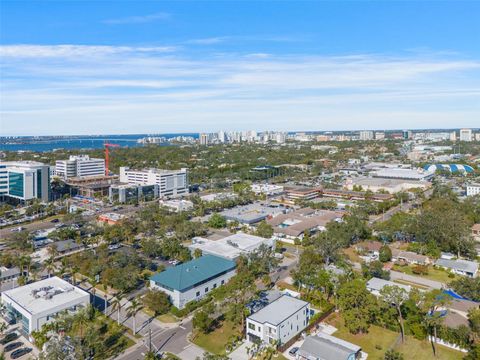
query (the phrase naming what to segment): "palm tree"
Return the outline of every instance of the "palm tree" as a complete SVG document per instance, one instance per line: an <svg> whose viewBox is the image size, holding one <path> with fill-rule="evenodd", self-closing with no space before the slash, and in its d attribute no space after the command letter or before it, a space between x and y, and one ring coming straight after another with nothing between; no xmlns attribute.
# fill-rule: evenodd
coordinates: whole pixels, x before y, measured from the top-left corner
<svg viewBox="0 0 480 360"><path fill-rule="evenodd" d="M121 299L122 299L118 293L114 298L111 299L111 306L112 314L116 309L117 313L117 324L120 325L120 310L122 306L121 303Z"/></svg>
<svg viewBox="0 0 480 360"><path fill-rule="evenodd" d="M141 310L142 306L138 301L137 299L133 299L131 302L131 303L127 310L128 310L128 315L126 316L133 317L133 335L137 334L136 333L136 314Z"/></svg>
<svg viewBox="0 0 480 360"><path fill-rule="evenodd" d="M72 281L74 286L76 286L76 273L78 273L79 269L79 267L75 265L71 267Z"/></svg>
<svg viewBox="0 0 480 360"><path fill-rule="evenodd" d="M89 317L87 313L87 309L83 309L76 314L74 318L74 322L76 323L79 328L80 332L80 338L84 339L83 338L84 332L84 328L88 325L89 321Z"/></svg>
<svg viewBox="0 0 480 360"><path fill-rule="evenodd" d="M46 269L48 273L48 277L50 278L51 276L51 274L55 269L54 261L53 257L51 257L45 261L45 269Z"/></svg>

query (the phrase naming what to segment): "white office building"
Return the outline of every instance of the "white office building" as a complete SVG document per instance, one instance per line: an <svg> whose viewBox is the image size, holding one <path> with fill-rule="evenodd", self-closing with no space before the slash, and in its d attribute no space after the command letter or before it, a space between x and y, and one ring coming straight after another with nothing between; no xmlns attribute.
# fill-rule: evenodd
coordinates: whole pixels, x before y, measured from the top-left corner
<svg viewBox="0 0 480 360"><path fill-rule="evenodd" d="M192 244L188 247L193 251L198 248L202 253L204 255L208 254L217 256L234 261L242 255L250 254L258 250L261 246L265 246L269 248L275 248L276 241L272 238L269 239L252 235L239 232L218 240L211 240L200 237L194 237L192 240Z"/></svg>
<svg viewBox="0 0 480 360"><path fill-rule="evenodd" d="M154 169L154 168L142 170L132 170L127 167L120 167L120 182L135 185L159 185L159 197L174 197L188 194L188 182L187 169L183 168L179 170L170 170Z"/></svg>
<svg viewBox="0 0 480 360"><path fill-rule="evenodd" d="M50 167L42 163L33 161L19 161L17 162L0 162L0 197L5 196L17 199L22 201L26 201L34 199L39 199L44 202L48 202L50 195Z"/></svg>
<svg viewBox="0 0 480 360"><path fill-rule="evenodd" d="M214 289L227 283L235 274L236 263L232 261L217 256L209 255L205 255L195 259L167 269L159 273L154 274L150 279L150 288L158 290L167 294L173 305L179 309L183 309L189 302L201 299Z"/></svg>
<svg viewBox="0 0 480 360"><path fill-rule="evenodd" d="M473 136L472 129L461 129L460 132L460 141L464 141L469 142L473 140Z"/></svg>
<svg viewBox="0 0 480 360"><path fill-rule="evenodd" d="M20 331L26 335L38 330L44 325L54 320L57 314L65 311L74 312L81 308L86 307L90 302L90 295L85 291L68 283L58 277L53 277L39 281L10 290L5 291L1 295L2 304L6 307L6 319L21 324Z"/></svg>
<svg viewBox="0 0 480 360"><path fill-rule="evenodd" d="M87 155L82 155L78 156L72 156L67 160L56 160L55 172L56 176L66 179L74 177L79 177L83 178L88 177L96 177L105 175L105 160L97 158L91 158Z"/></svg>
<svg viewBox="0 0 480 360"><path fill-rule="evenodd" d="M466 195L469 196L475 196L480 194L480 184L475 183L471 183L466 185Z"/></svg>
<svg viewBox="0 0 480 360"><path fill-rule="evenodd" d="M374 138L374 132L369 130L364 130L359 132L359 139L363 141L373 140Z"/></svg>
<svg viewBox="0 0 480 360"><path fill-rule="evenodd" d="M310 304L302 300L287 295L283 295L260 310L254 313L247 318L246 331L246 336L247 340L254 343L259 342L280 345L286 343L295 336L303 331L308 324L310 315Z"/></svg>

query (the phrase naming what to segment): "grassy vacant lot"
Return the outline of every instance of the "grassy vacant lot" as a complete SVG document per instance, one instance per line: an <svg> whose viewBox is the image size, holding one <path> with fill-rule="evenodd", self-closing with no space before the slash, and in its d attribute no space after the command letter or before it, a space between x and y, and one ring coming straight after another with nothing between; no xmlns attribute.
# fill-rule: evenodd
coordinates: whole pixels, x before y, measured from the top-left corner
<svg viewBox="0 0 480 360"><path fill-rule="evenodd" d="M226 355L225 347L233 335L238 335L240 331L239 327L235 324L228 321L223 321L221 325L211 332L207 334L197 334L193 342L204 349L212 353L219 355Z"/></svg>
<svg viewBox="0 0 480 360"><path fill-rule="evenodd" d="M383 359L385 353L390 347L394 346L399 335L400 334L377 326L371 326L368 334L350 334L343 324L343 319L337 314L333 314L325 321L334 326L339 330L332 335L361 346L363 351L368 353L368 359L377 360ZM426 341L420 341L408 336L404 345L400 343L394 349L404 354L405 359L440 360L459 360L463 358L463 353L438 345L437 346L438 357L434 358L430 343Z"/></svg>
<svg viewBox="0 0 480 360"><path fill-rule="evenodd" d="M344 249L343 252L349 259L350 261L360 263L363 261L359 256L356 251L353 247L351 247Z"/></svg>
<svg viewBox="0 0 480 360"><path fill-rule="evenodd" d="M450 278L447 272L441 269L436 269L432 266L428 266L428 274L426 275L418 275L413 273L412 266L404 266L394 265L393 270L405 273L405 274L422 277L428 279L444 283L448 283L452 281L454 278Z"/></svg>

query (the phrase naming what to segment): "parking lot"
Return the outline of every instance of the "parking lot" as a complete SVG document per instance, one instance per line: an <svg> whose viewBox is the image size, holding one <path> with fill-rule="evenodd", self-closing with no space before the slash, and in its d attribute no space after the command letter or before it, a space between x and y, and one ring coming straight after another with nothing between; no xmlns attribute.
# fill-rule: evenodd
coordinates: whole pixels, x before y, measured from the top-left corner
<svg viewBox="0 0 480 360"><path fill-rule="evenodd" d="M39 354L38 350L23 336L18 336L18 337L10 341L5 344L0 344L0 354L4 351L5 359L9 360L14 358L24 360L37 358ZM20 324L10 325L3 333L0 337L0 342L8 336L15 337L10 334L15 334L19 335L19 332L17 331ZM20 349L24 349L27 348L33 349L28 353L24 354L17 357L12 357L13 354ZM5 322L2 319L1 322Z"/></svg>

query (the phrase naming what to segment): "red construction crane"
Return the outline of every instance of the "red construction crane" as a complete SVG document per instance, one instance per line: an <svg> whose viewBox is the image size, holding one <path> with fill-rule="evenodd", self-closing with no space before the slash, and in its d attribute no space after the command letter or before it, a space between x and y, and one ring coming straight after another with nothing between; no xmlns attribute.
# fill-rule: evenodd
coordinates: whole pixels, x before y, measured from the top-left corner
<svg viewBox="0 0 480 360"><path fill-rule="evenodd" d="M112 147L120 147L120 145L116 144L106 143L104 144L105 148L105 175L108 176L109 174L109 148Z"/></svg>

